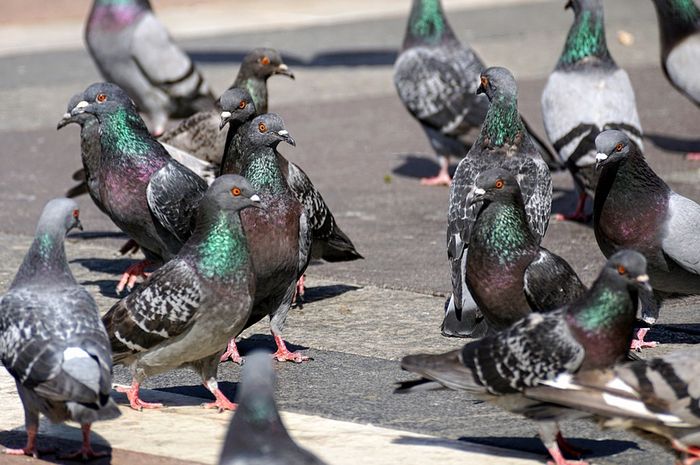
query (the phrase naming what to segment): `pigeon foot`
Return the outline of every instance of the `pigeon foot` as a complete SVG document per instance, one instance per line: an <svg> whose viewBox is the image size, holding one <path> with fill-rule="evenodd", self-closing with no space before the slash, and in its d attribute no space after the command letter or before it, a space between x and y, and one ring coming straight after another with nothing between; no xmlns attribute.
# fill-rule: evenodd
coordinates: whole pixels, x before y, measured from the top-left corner
<svg viewBox="0 0 700 465"><path fill-rule="evenodd" d="M643 341L650 328L640 328L637 333L636 338L631 342L630 350L640 351L645 348L653 348L658 347L659 343L655 341Z"/></svg>
<svg viewBox="0 0 700 465"><path fill-rule="evenodd" d="M272 356L276 360L280 362L289 361L297 363L302 363L302 362L311 360L311 358L302 354L298 352L290 352L281 336L274 335L275 341L277 345L278 349Z"/></svg>
<svg viewBox="0 0 700 465"><path fill-rule="evenodd" d="M700 152L688 152L686 156L686 160L691 161L700 161Z"/></svg>
<svg viewBox="0 0 700 465"><path fill-rule="evenodd" d="M230 358L232 362L243 366L244 361L243 357L241 357L238 351L236 343L233 337L229 342L225 351L220 358L220 362L225 362Z"/></svg>
<svg viewBox="0 0 700 465"><path fill-rule="evenodd" d="M39 452L36 446L36 438L38 429L38 425L36 426L31 426L27 427L27 442L24 448L20 448L16 449L8 448L3 450L3 453L7 455L20 456L30 456L35 458L39 458ZM42 451L44 453L48 453L52 451Z"/></svg>
<svg viewBox="0 0 700 465"><path fill-rule="evenodd" d="M90 436L91 424L85 424L81 426L83 441L82 446L78 451L59 456L58 458L66 460L73 460L88 461L103 457L109 456L112 454L106 451L96 452L92 449L90 442Z"/></svg>
<svg viewBox="0 0 700 465"><path fill-rule="evenodd" d="M155 409L164 407L162 403L151 403L143 401L139 397L139 383L133 380L131 387L127 388L119 386L114 389L118 392L126 394L130 404L131 408L138 411L142 411L142 409Z"/></svg>
<svg viewBox="0 0 700 465"><path fill-rule="evenodd" d="M573 213L567 214L558 213L554 215L555 221L570 221L582 223L588 223L591 219L592 215L588 214L585 214L585 207L587 198L587 194L581 193L579 196L577 203L577 207Z"/></svg>
<svg viewBox="0 0 700 465"><path fill-rule="evenodd" d="M552 447L548 447L547 449L554 462L550 461L547 462L547 465L588 465L588 463L580 460L573 461L569 461L564 458L558 446L556 444Z"/></svg>
<svg viewBox="0 0 700 465"><path fill-rule="evenodd" d="M208 403L202 404L202 408L211 409L216 408L221 413L226 410L235 411L238 405L229 400L220 390L221 389L216 388L212 393L216 398L215 402Z"/></svg>
<svg viewBox="0 0 700 465"><path fill-rule="evenodd" d="M125 287L129 290L131 290L139 277L147 277L150 273L145 272L145 268L153 264L148 260L143 260L131 266L125 271L116 288L117 293L121 293Z"/></svg>
<svg viewBox="0 0 700 465"><path fill-rule="evenodd" d="M441 173L434 177L424 178L421 179L421 185L428 186L451 186L452 180L449 174L445 174Z"/></svg>

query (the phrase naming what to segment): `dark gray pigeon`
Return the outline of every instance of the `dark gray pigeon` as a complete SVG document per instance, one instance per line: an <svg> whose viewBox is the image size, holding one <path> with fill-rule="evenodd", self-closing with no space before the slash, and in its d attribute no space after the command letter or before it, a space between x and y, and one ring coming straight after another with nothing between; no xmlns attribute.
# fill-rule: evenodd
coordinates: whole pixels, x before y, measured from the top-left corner
<svg viewBox="0 0 700 465"><path fill-rule="evenodd" d="M226 105L223 94L217 102L217 108L200 112L182 122L176 127L164 133L160 140L179 148L201 159L219 166L224 152L226 137L226 133L219 130L220 120L220 113ZM253 101L257 114L266 113L268 108L268 98L267 81L271 76L279 74L286 75L293 79L293 75L277 50L266 48L258 48L250 52L244 59L235 80L228 90L239 89L245 90ZM245 97L237 96L230 96L239 100Z"/></svg>
<svg viewBox="0 0 700 465"><path fill-rule="evenodd" d="M85 460L109 454L93 451L90 444L90 430L92 422L116 418L121 414L110 396L112 360L107 335L100 321L98 308L92 296L76 282L67 263L64 244L65 235L73 228L81 228L77 203L69 199L53 199L45 206L38 224L34 240L8 291L0 300L0 360L16 381L17 390L24 406L27 443L24 448L4 450L8 454L38 456L36 441L40 413L55 423L71 420L80 424L83 432L83 443L81 449L68 457Z"/></svg>
<svg viewBox="0 0 700 465"><path fill-rule="evenodd" d="M147 114L154 135L163 134L167 120L171 117L183 117L214 107L215 99L208 85L191 59L172 39L164 26L155 16L148 0L94 0L85 31L85 38L88 50L105 80L113 82L121 87L134 99L140 110Z"/></svg>
<svg viewBox="0 0 700 465"><path fill-rule="evenodd" d="M268 353L257 351L247 357L246 362L242 370L242 380L237 391L238 407L230 424L218 465L323 465L324 463L310 452L298 445L290 436L281 420L274 396L276 385L276 378Z"/></svg>
<svg viewBox="0 0 700 465"><path fill-rule="evenodd" d="M280 142L295 143L278 114L268 113L257 117L240 128L239 162L237 172L248 179L261 197L267 210L249 210L242 213L241 219L248 238L256 277L255 300L251 316L246 324L246 329L265 317L270 316L271 330L278 348L274 355L277 360L301 362L309 358L297 352L289 352L281 334L295 292L297 280L302 276L309 262L311 253L311 233L303 205L296 199L285 178L286 168L281 165L277 147ZM233 338L221 360L231 357L236 363L241 361Z"/></svg>
<svg viewBox="0 0 700 465"><path fill-rule="evenodd" d="M132 387L117 389L126 394L133 409L156 408L162 405L144 402L139 397L139 386L148 377L187 365L201 375L203 383L215 397L215 401L205 407L232 410L236 408L218 388L216 377L219 358L228 340L238 335L250 316L255 283L247 237L241 225L240 213L249 207L261 208L260 199L248 182L240 176L231 175L218 178L207 191L199 204L195 230L177 255L149 276L147 280L129 295L114 305L103 318L114 354L114 363L131 367L133 376Z"/></svg>
<svg viewBox="0 0 700 465"><path fill-rule="evenodd" d="M611 129L600 134L595 141L598 152L597 159L600 170L600 177L594 199L594 229L597 242L602 252L608 257L623 248L635 249L647 258L651 285L654 289L654 297L642 301L642 318L645 323L652 324L657 320L662 301L675 295L692 295L700 293L700 237L697 232L700 221L700 205L693 201L676 193L652 170L636 147L625 134ZM644 342L644 337L649 328L641 328L633 347L637 349L657 345Z"/></svg>
<svg viewBox="0 0 700 465"><path fill-rule="evenodd" d="M632 251L622 251L610 258L591 288L579 299L556 311L544 314L533 313L517 322L508 329L467 344L461 349L437 355L422 354L404 357L401 362L401 368L422 375L421 379L401 383L398 392L404 392L447 388L466 391L478 398L490 401L505 409L538 421L540 438L557 465L574 464L565 460L559 446L567 447L557 425L558 420L576 418L578 413L568 409L562 409L525 398L522 394L526 389L543 384L563 383L579 370L610 368L628 355L637 308L639 289L650 292L644 256Z"/></svg>
<svg viewBox="0 0 700 465"><path fill-rule="evenodd" d="M479 337L485 333L486 323L467 289L466 278L466 263L471 231L478 209L467 204L467 197L480 173L491 168L503 168L515 175L522 193L528 222L535 241L540 242L548 225L551 208L552 189L549 169L526 131L518 112L516 81L506 68L494 67L484 71L481 76L481 83L477 91L486 93L491 105L477 140L458 166L450 192L447 237L447 250L451 268L453 292L446 304L446 313L442 328L443 335L465 337Z"/></svg>
<svg viewBox="0 0 700 465"><path fill-rule="evenodd" d="M586 290L576 273L565 260L539 245L540 241L530 230L519 185L514 176L507 170L496 168L482 172L477 178L474 188L468 197L467 208L475 206L477 210L469 241L470 249L466 262L466 283L491 331L501 331L533 311L544 312L560 308L581 296Z"/></svg>
<svg viewBox="0 0 700 465"><path fill-rule="evenodd" d="M526 396L545 402L557 404L591 413L603 419L602 427L619 427L653 433L668 440L668 447L676 450L680 456L680 464L693 464L700 458L700 392L697 387L700 376L700 349L695 348L681 350L656 358L617 365L613 369L580 372L566 382L526 390Z"/></svg>
<svg viewBox="0 0 700 465"><path fill-rule="evenodd" d="M117 290L121 291L124 286L132 287L137 277L143 273L145 266L172 258L179 250L192 232L192 218L198 202L208 186L205 181L171 157L162 145L149 134L133 103L122 89L112 83L96 83L88 87L82 94L82 100L72 109L71 114L88 113L98 119L101 156L98 181L103 209L120 229L132 238L143 250L147 260L129 268L120 281Z"/></svg>
<svg viewBox="0 0 700 465"><path fill-rule="evenodd" d="M642 145L642 130L636 106L635 94L627 73L617 65L610 55L606 43L602 0L569 0L566 7L573 9L575 17L560 57L544 88L541 101L545 130L561 161L571 172L579 192L579 199L576 210L572 214L558 215L558 218L584 222L590 217L584 213L587 196L593 196L598 176L595 169L595 138L602 130L617 129L624 131L641 149Z"/></svg>
<svg viewBox="0 0 700 465"><path fill-rule="evenodd" d="M425 185L449 185L451 181L448 171L450 155L461 159L468 149L463 139L480 127L486 116L489 104L486 98L476 95L480 74L485 67L479 58L470 47L461 44L451 28L444 14L440 0L413 0L402 47L394 67L394 83L400 98L407 109L420 123L438 157L440 168L438 176L423 179L421 183ZM544 144L537 140L542 155L558 169L558 165Z"/></svg>

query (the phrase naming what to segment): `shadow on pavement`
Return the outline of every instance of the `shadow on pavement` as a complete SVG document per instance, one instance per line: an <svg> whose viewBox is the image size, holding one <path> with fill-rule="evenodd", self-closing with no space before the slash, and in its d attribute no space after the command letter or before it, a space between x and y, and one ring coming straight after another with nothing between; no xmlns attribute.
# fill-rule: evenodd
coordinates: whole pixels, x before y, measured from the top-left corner
<svg viewBox="0 0 700 465"><path fill-rule="evenodd" d="M116 257L112 259L98 258L81 258L72 260L68 263L76 263L93 272L99 272L117 275L121 275L128 267L142 260L137 259Z"/></svg>
<svg viewBox="0 0 700 465"><path fill-rule="evenodd" d="M126 291L121 295L116 292L116 288L119 281L117 280L96 280L88 281L90 280L80 282L81 285L86 286L91 286L93 285L98 286L100 294L103 296L117 299L123 297L127 295Z"/></svg>
<svg viewBox="0 0 700 465"><path fill-rule="evenodd" d="M281 51L284 62L291 67L309 67L307 68L334 66L384 66L391 65L395 62L397 55L397 49L385 49L383 50L340 50L316 54L310 59L304 59L287 52ZM234 63L239 64L250 50L196 51L192 50L188 51L194 61L219 64Z"/></svg>
<svg viewBox="0 0 700 465"><path fill-rule="evenodd" d="M645 134L645 138L650 140L655 146L663 150L674 152L679 152L683 153L690 152L700 152L700 140L694 139L689 139L681 138L659 134Z"/></svg>
<svg viewBox="0 0 700 465"><path fill-rule="evenodd" d="M651 328L645 339L649 341L656 341L662 344L696 344L700 343L700 324L657 324Z"/></svg>
<svg viewBox="0 0 700 465"><path fill-rule="evenodd" d="M551 213L552 215L559 214L563 214L565 215L574 213L576 208L579 196L577 189L564 189L554 187L553 191ZM585 212L590 215L589 221L585 223L577 223L592 228L594 223L592 222L593 214L592 199L587 198Z"/></svg>
<svg viewBox="0 0 700 465"><path fill-rule="evenodd" d="M71 460L61 459L57 456L74 452L80 448L81 442L51 436L39 433L37 440L37 444L39 448L40 460L35 460L25 456L10 456L4 455L2 459L2 464L25 463L42 463L69 464L84 463L77 460ZM0 431L0 445L9 448L22 448L26 443L26 434L23 427L22 428L8 431ZM102 436L93 431L91 434L91 441L93 448L96 452L112 452L111 447L102 445L107 442ZM107 465L112 463L112 456L109 456L89 461L89 463L95 465ZM54 427L63 429L76 430L71 433L77 437L81 436L80 427L62 424Z"/></svg>
<svg viewBox="0 0 700 465"><path fill-rule="evenodd" d="M303 300L304 304L315 302L339 296L347 292L358 290L361 287L352 285L338 284L333 285L317 286L306 288Z"/></svg>
<svg viewBox="0 0 700 465"><path fill-rule="evenodd" d="M399 156L402 160L400 165L392 169L392 171L395 175L412 178L423 178L437 175L439 170L439 166L434 155L403 154ZM456 164L450 166L450 175L453 176L457 166Z"/></svg>

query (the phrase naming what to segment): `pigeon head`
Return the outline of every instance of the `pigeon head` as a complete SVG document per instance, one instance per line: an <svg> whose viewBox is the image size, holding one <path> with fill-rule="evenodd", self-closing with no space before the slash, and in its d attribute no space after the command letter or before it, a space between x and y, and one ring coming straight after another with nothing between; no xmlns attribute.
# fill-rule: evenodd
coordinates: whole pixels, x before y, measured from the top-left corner
<svg viewBox="0 0 700 465"><path fill-rule="evenodd" d="M232 122L241 124L251 119L256 113L256 108L252 98L248 91L242 88L232 88L223 93L219 100L219 106L222 111L221 118L220 129Z"/></svg>
<svg viewBox="0 0 700 465"><path fill-rule="evenodd" d="M71 111L75 108L82 99L82 94L79 93L72 96L68 103L67 110L57 125L57 130L59 130L71 123L75 123L82 126L88 119L94 117L86 113L77 113L73 114Z"/></svg>
<svg viewBox="0 0 700 465"><path fill-rule="evenodd" d="M275 148L279 143L283 141L295 147L296 143L287 130L281 117L274 113L268 113L256 117L250 122L244 135L248 142L255 146L265 146Z"/></svg>
<svg viewBox="0 0 700 465"><path fill-rule="evenodd" d="M243 177L238 175L224 175L215 179L205 194L205 198L212 200L220 210L234 211L238 211L248 207L263 208L260 202L260 197L256 194L254 189L250 183Z"/></svg>
<svg viewBox="0 0 700 465"><path fill-rule="evenodd" d="M620 162L631 154L635 148L625 133L617 130L608 130L601 133L596 137L595 142L597 152L596 159L596 164L597 170L608 164Z"/></svg>
<svg viewBox="0 0 700 465"><path fill-rule="evenodd" d="M81 95L81 98L70 111L71 115L76 115L82 113L94 114L99 120L105 115L113 113L119 109L125 109L136 114L136 107L125 91L115 84L106 82L101 82L90 85Z"/></svg>
<svg viewBox="0 0 700 465"><path fill-rule="evenodd" d="M81 231L83 228L79 218L79 208L77 203L71 199L65 198L58 198L50 200L45 206L40 218L37 230L43 230L60 228L65 235L71 230L77 228Z"/></svg>
<svg viewBox="0 0 700 465"><path fill-rule="evenodd" d="M250 52L244 59L241 66L248 75L253 75L259 78L266 79L276 74L282 74L294 79L294 74L289 70L288 66L284 63L280 54L277 50L269 48L258 48Z"/></svg>
<svg viewBox="0 0 700 465"><path fill-rule="evenodd" d="M485 93L491 102L497 95L517 96L517 85L514 77L508 69L501 67L490 67L482 72L480 78L480 84L477 90L477 94Z"/></svg>
<svg viewBox="0 0 700 465"><path fill-rule="evenodd" d="M495 168L480 173L475 182L474 187L467 197L467 206L480 202L489 203L495 201L509 202L521 195L519 185L515 177L507 170L500 168Z"/></svg>
<svg viewBox="0 0 700 465"><path fill-rule="evenodd" d="M273 421L278 421L279 417L274 399L276 380L274 369L272 365L269 353L262 351L256 351L246 357L246 361L242 371L242 379L240 390L237 394L237 401L239 405L236 415L243 411L248 421L259 427L268 425Z"/></svg>
<svg viewBox="0 0 700 465"><path fill-rule="evenodd" d="M620 250L609 258L605 266L602 274L606 275L611 279L620 280L626 284L629 289L636 288L651 294L652 290L647 272L647 261L643 255L633 250Z"/></svg>

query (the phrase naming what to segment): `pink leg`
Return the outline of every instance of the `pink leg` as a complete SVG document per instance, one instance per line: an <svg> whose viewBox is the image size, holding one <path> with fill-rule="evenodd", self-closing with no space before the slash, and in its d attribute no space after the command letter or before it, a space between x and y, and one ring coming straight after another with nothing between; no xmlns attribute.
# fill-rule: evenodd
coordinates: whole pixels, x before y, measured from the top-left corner
<svg viewBox="0 0 700 465"><path fill-rule="evenodd" d="M443 167L442 165L439 172L435 177L421 178L421 185L428 186L450 186L452 181L448 171L448 167L446 163Z"/></svg>
<svg viewBox="0 0 700 465"><path fill-rule="evenodd" d="M640 328L637 333L636 338L632 341L630 349L631 350L641 351L641 349L646 348L652 348L657 347L659 343L655 341L649 341L651 342L643 341L650 328Z"/></svg>
<svg viewBox="0 0 700 465"><path fill-rule="evenodd" d="M235 340L233 337L229 342L227 346L227 350L223 353L220 359L220 362L224 362L231 358L231 361L240 365L244 364L243 363L243 359L239 354Z"/></svg>
<svg viewBox="0 0 700 465"><path fill-rule="evenodd" d="M134 379L130 388L118 387L116 389L117 392L124 393L126 394L132 409L139 411L143 409L153 409L162 408L164 404L158 403L150 403L143 401L139 398L139 392L140 386L138 382Z"/></svg>
<svg viewBox="0 0 700 465"><path fill-rule="evenodd" d="M302 275L297 282L294 294L292 300L292 306L297 305L297 299L303 300L305 289L305 275ZM299 308L302 308L302 302L299 303Z"/></svg>
<svg viewBox="0 0 700 465"><path fill-rule="evenodd" d="M205 385L212 393L215 397L215 402L210 403L206 403L201 406L208 409L217 408L221 413L225 410L235 411L238 405L232 402L221 392L219 388L211 389L205 384Z"/></svg>
<svg viewBox="0 0 700 465"><path fill-rule="evenodd" d="M700 152L688 152L686 156L686 160L693 161L700 161Z"/></svg>
<svg viewBox="0 0 700 465"><path fill-rule="evenodd" d="M116 289L118 293L121 293L126 286L130 291L135 284L137 279L142 276L146 277L150 274L145 272L145 268L153 264L148 260L143 260L129 267L122 276L118 284Z"/></svg>
<svg viewBox="0 0 700 465"><path fill-rule="evenodd" d="M559 448L566 453L577 457L581 457L584 453L589 452L585 450L578 448L565 439L561 433L562 432L558 432L556 437L556 441Z"/></svg>
<svg viewBox="0 0 700 465"><path fill-rule="evenodd" d="M108 456L112 454L106 451L100 452L95 452L92 448L90 442L90 436L91 424L85 424L81 426L83 441L82 446L78 451L60 456L61 459L86 461Z"/></svg>
<svg viewBox="0 0 700 465"><path fill-rule="evenodd" d="M554 216L557 221L572 221L584 223L590 219L590 215L584 214L587 195L585 192L580 194L577 202L577 206L575 210L572 214L563 214L559 213Z"/></svg>
<svg viewBox="0 0 700 465"><path fill-rule="evenodd" d="M679 462L682 465L693 465L700 460L700 448L692 446L687 446L675 439L672 443L672 447L677 450L689 456L686 457Z"/></svg>
<svg viewBox="0 0 700 465"><path fill-rule="evenodd" d="M8 455L22 455L31 456L38 459L39 454L36 445L36 439L38 427L36 426L28 426L26 431L27 433L27 442L25 447L20 449L5 449L3 452Z"/></svg>
<svg viewBox="0 0 700 465"><path fill-rule="evenodd" d="M552 447L547 449L550 455L554 460L554 462L550 461L547 462L548 465L588 465L588 462L578 461L567 461L563 456L558 446L556 444Z"/></svg>
<svg viewBox="0 0 700 465"><path fill-rule="evenodd" d="M298 352L290 352L287 348L285 343L282 337L273 333L274 338L278 348L277 352L274 353L272 357L281 362L286 361L291 361L297 363L310 360L309 356L305 356Z"/></svg>

